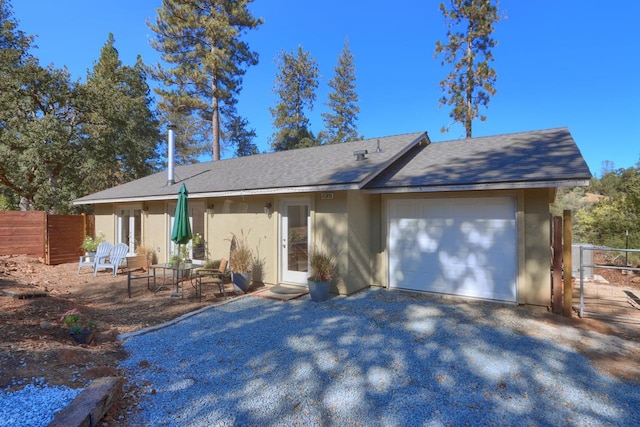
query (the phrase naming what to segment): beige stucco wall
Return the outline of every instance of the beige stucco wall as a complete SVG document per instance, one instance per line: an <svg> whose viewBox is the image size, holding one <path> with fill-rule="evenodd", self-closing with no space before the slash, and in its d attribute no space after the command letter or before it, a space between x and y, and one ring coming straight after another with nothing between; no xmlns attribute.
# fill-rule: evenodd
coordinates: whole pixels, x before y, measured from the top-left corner
<svg viewBox="0 0 640 427"><path fill-rule="evenodd" d="M113 205L96 205L94 214L95 222L95 235L104 234L105 240L111 243L115 243L115 218Z"/></svg>
<svg viewBox="0 0 640 427"><path fill-rule="evenodd" d="M551 194L551 189L526 190L524 200L524 210L525 214L524 225L524 253L526 254L524 262L524 273L525 290L523 303L534 305L549 306L551 297L551 277L550 222L549 205Z"/></svg>
<svg viewBox="0 0 640 427"><path fill-rule="evenodd" d="M334 199L323 199L319 193L310 193L278 196L268 195L262 196L192 199L205 204L204 227L209 259L228 258L231 232L237 235L244 233L259 262L253 280L275 285L279 280L278 271L280 259L279 228L279 204L281 200L294 198L309 200L311 209L311 243L334 251L338 261L338 278L331 289L333 293L350 294L369 286L387 287L388 283L388 267L386 207L388 200L396 198L416 198L416 194L396 195L365 194L356 190L332 192ZM422 194L418 197L444 198L449 197L510 196L517 200L518 253L518 303L549 306L550 296L549 201L550 189L534 190L469 192ZM142 217L142 233L144 245L155 250L159 262L168 260L169 224L169 212L176 202L144 202ZM96 205L96 232L103 232L109 241L115 242L117 205ZM270 215L265 214L264 207L271 202Z"/></svg>
<svg viewBox="0 0 640 427"><path fill-rule="evenodd" d="M240 238L244 235L258 262L254 269L252 279L257 282L263 282L267 284L277 284L277 256L276 252L277 228L277 216L275 199L271 196L239 197L208 199L207 203L210 208L205 223L207 233L205 238L208 243L209 253L211 259L229 258L231 232ZM270 215L265 214L264 208L270 202L272 206Z"/></svg>
<svg viewBox="0 0 640 427"><path fill-rule="evenodd" d="M311 245L332 253L336 256L337 266L337 278L333 281L330 293L345 293L348 281L346 280L349 269L349 263L347 255L350 251L346 237L348 230L347 199L347 194L344 190L336 192L331 192L333 199L327 200L323 200L320 193L311 195Z"/></svg>
<svg viewBox="0 0 640 427"><path fill-rule="evenodd" d="M363 194L362 192L355 190L348 191L347 203L348 219L347 241L348 249L348 267L345 279L345 287L342 293L350 294L370 286L372 278L372 258L370 224L378 218L371 215L371 196Z"/></svg>

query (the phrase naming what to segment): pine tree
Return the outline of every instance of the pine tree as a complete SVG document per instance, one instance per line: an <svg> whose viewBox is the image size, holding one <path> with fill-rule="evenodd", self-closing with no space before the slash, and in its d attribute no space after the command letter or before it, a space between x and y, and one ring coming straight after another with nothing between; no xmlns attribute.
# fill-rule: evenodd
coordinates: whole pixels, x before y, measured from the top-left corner
<svg viewBox="0 0 640 427"><path fill-rule="evenodd" d="M198 163L201 156L210 151L210 147L209 142L206 137L210 130L210 122L199 119L191 115L187 115L178 109L172 109L170 110L161 112L163 123L175 125L175 142L174 161L177 165ZM166 153L166 142L162 145L165 149L162 151ZM166 134L162 141L168 141Z"/></svg>
<svg viewBox="0 0 640 427"><path fill-rule="evenodd" d="M497 74L490 64L493 60L492 49L498 44L491 36L494 30L494 24L499 21L498 6L493 4L492 0L450 0L450 10L442 2L439 7L446 21L448 42L444 44L438 40L436 44L435 56L445 55L441 65L452 64L453 70L440 84L445 94L440 100L440 106L446 105L453 106L450 116L454 122L462 123L466 132L466 138L472 138L472 123L474 119L486 120L486 116L479 114L479 107L488 105L490 97L496 94L495 84L497 80ZM446 132L449 127L444 127L441 132Z"/></svg>
<svg viewBox="0 0 640 427"><path fill-rule="evenodd" d="M282 151L291 149L317 145L315 138L310 130L310 123L305 114L305 109L311 111L316 97L315 91L318 86L318 76L319 72L317 61L313 58L299 46L296 53L281 52L278 59L278 73L275 80L274 90L281 100L275 107L270 109L273 119L273 125L277 130L272 137L271 147L276 151Z"/></svg>
<svg viewBox="0 0 640 427"><path fill-rule="evenodd" d="M155 91L163 98L159 104L160 110L178 112L211 122L212 146L212 156L215 161L220 159L221 128L232 119L246 66L256 65L258 61L258 54L251 51L247 43L241 40L241 34L257 27L263 22L251 15L247 5L254 0L163 0L162 5L157 11L156 23L148 25L157 34L151 45L162 54L162 59L168 66L156 65L151 73L162 85Z"/></svg>
<svg viewBox="0 0 640 427"><path fill-rule="evenodd" d="M356 124L360 109L357 103L358 99L355 82L356 78L355 71L354 58L350 50L348 39L345 39L344 46L336 64L334 77L330 80L329 85L333 90L329 95L329 102L326 104L332 112L330 113L322 113L322 117L325 125L325 132L320 133L319 138L324 143L339 143L363 139L363 136L359 135Z"/></svg>
<svg viewBox="0 0 640 427"><path fill-rule="evenodd" d="M252 141L256 137L256 133L254 129L248 129L248 121L240 116L235 116L228 125L227 130L229 140L236 149L235 155L238 157L247 156L258 154L258 146Z"/></svg>
<svg viewBox="0 0 640 427"><path fill-rule="evenodd" d="M118 185L147 175L154 171L154 160L157 146L160 142L159 124L151 105L150 90L146 82L145 66L139 56L134 66L122 66L112 33L101 50L99 60L95 63L92 71L88 74L83 96L85 122L83 129L87 142L83 149L84 161L81 169L87 178L84 182L84 192L94 192Z"/></svg>

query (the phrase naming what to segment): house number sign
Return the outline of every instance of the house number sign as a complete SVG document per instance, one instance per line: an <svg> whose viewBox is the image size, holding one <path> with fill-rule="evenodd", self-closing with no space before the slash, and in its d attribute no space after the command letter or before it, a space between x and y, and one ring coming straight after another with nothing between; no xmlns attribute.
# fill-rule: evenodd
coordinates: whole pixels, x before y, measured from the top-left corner
<svg viewBox="0 0 640 427"><path fill-rule="evenodd" d="M321 193L321 200L333 200L334 198L334 193Z"/></svg>

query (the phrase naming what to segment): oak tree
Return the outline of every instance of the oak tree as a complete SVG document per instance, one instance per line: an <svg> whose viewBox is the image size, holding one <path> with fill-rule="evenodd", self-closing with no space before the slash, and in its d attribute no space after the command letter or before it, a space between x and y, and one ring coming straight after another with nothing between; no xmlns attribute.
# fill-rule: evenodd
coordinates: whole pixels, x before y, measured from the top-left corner
<svg viewBox="0 0 640 427"><path fill-rule="evenodd" d="M79 118L75 104L76 85L72 84L68 72L50 67L45 68L40 66L37 59L28 52L33 46L33 37L19 30L8 1L0 0L0 160L0 185L5 196L18 201L20 210L43 210L53 213L67 213L70 208L70 200L76 196L75 185L78 179L77 168L81 141L78 134Z"/></svg>

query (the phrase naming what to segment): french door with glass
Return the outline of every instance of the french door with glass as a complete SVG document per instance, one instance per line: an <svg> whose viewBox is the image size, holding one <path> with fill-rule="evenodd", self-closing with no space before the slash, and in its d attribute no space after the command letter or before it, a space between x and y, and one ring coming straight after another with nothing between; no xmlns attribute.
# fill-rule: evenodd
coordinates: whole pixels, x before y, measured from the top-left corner
<svg viewBox="0 0 640 427"><path fill-rule="evenodd" d="M310 202L306 199L291 199L282 201L280 207L281 214L280 219L280 278L282 282L295 284L306 285L308 276L309 266L308 256L309 252L310 224Z"/></svg>

